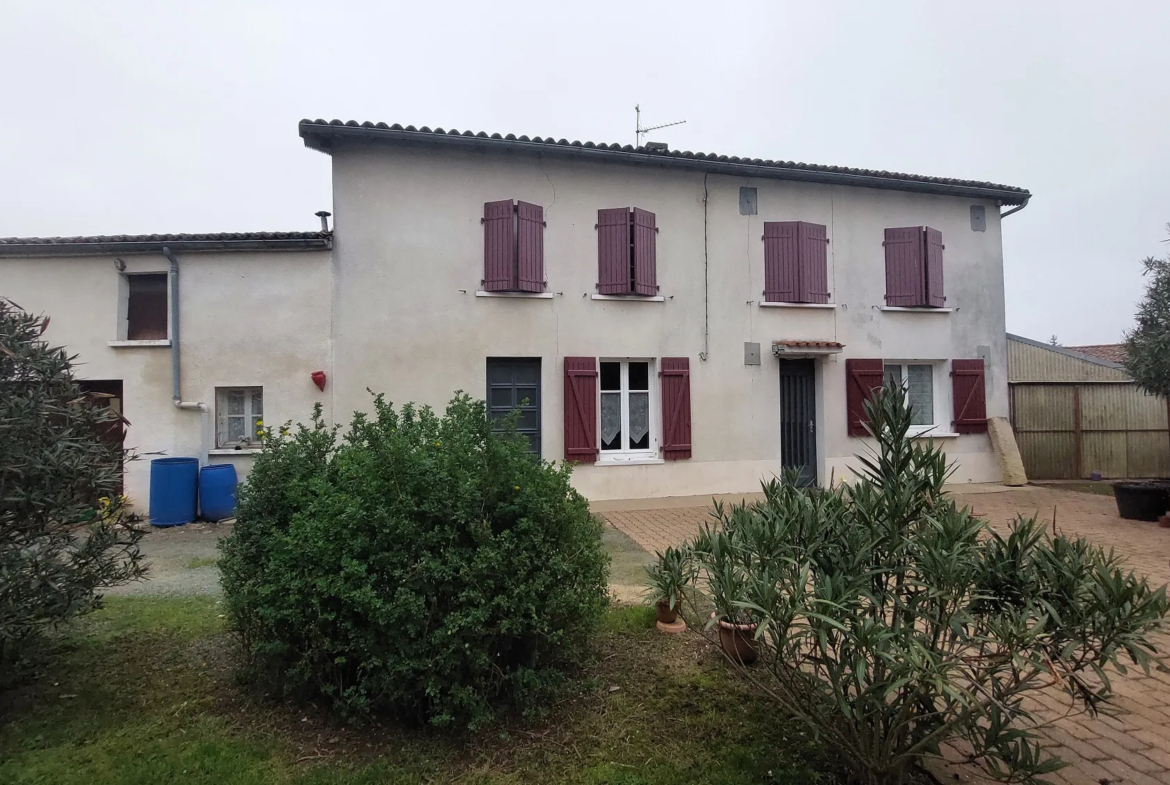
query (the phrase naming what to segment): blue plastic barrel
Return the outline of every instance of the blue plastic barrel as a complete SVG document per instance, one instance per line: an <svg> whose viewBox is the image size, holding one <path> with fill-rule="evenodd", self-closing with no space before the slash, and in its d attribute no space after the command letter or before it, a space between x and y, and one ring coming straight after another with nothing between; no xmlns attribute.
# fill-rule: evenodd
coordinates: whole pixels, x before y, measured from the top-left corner
<svg viewBox="0 0 1170 785"><path fill-rule="evenodd" d="M156 458L151 461L149 512L151 524L157 527L165 527L185 524L195 520L196 514L198 471L199 459L189 457Z"/></svg>
<svg viewBox="0 0 1170 785"><path fill-rule="evenodd" d="M201 517L212 522L234 517L235 513L237 480L234 464L217 464L203 467L199 475L199 501Z"/></svg>

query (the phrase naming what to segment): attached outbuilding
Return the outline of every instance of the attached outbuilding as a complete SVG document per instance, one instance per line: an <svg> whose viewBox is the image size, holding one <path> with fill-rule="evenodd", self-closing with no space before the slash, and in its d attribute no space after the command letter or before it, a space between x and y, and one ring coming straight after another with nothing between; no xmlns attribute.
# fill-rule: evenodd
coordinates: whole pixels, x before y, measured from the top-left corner
<svg viewBox="0 0 1170 785"><path fill-rule="evenodd" d="M1142 478L1170 476L1170 409L1165 399L1142 392L1122 366L1123 345L1060 347L1009 334L1007 342L1011 421L1029 479L1089 479L1096 473L1102 478Z"/></svg>

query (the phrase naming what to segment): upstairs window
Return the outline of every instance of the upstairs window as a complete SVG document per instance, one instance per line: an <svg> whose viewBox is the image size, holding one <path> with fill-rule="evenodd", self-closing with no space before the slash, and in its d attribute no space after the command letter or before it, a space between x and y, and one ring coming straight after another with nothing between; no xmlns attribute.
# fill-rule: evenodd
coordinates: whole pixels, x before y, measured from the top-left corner
<svg viewBox="0 0 1170 785"><path fill-rule="evenodd" d="M638 208L622 208L598 210L597 236L598 240L598 293L604 295L629 295L654 296L658 294L656 279L656 217L654 213Z"/></svg>
<svg viewBox="0 0 1170 785"><path fill-rule="evenodd" d="M168 336L168 275L164 273L125 275L127 288L125 334L124 341L166 340Z"/></svg>
<svg viewBox="0 0 1170 785"><path fill-rule="evenodd" d="M252 446L258 447L262 441L263 417L263 394L262 387L229 387L216 389L217 448L244 448Z"/></svg>
<svg viewBox="0 0 1170 785"><path fill-rule="evenodd" d="M943 244L941 232L929 227L886 228L884 241L886 281L886 305L896 307L946 307L943 277Z"/></svg>
<svg viewBox="0 0 1170 785"><path fill-rule="evenodd" d="M765 264L765 302L812 303L822 304L829 302L827 267L827 228L823 225L799 221L765 222L763 235Z"/></svg>
<svg viewBox="0 0 1170 785"><path fill-rule="evenodd" d="M505 200L485 203L482 221L484 229L484 263L483 290L489 292L520 292L539 293L545 291L545 281L543 251L543 231L545 226L542 206L519 201Z"/></svg>

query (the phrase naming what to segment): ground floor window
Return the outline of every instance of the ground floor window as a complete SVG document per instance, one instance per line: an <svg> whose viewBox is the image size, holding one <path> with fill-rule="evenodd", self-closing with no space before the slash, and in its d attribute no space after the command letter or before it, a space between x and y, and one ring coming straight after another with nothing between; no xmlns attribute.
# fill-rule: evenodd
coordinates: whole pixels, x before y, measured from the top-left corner
<svg viewBox="0 0 1170 785"><path fill-rule="evenodd" d="M884 366L885 381L897 384L903 388L911 414L911 425L920 431L935 427L937 423L935 385L935 365L930 363L893 363L887 362Z"/></svg>
<svg viewBox="0 0 1170 785"><path fill-rule="evenodd" d="M653 403L650 384L652 360L601 360L599 371L601 438L601 452L603 457L616 458L655 457L656 453L655 435L653 431Z"/></svg>
<svg viewBox="0 0 1170 785"><path fill-rule="evenodd" d="M225 387L216 389L217 447L228 448L258 445L261 441L263 422L263 392L261 387Z"/></svg>
<svg viewBox="0 0 1170 785"><path fill-rule="evenodd" d="M499 428L507 416L515 410L519 410L516 430L528 439L530 453L541 455L541 384L541 358L487 358L487 407L489 416Z"/></svg>

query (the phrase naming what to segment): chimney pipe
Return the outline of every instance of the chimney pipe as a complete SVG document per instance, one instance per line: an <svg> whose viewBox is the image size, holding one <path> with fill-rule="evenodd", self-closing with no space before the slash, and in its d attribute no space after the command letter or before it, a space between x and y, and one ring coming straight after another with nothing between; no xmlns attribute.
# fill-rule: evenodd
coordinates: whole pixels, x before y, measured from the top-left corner
<svg viewBox="0 0 1170 785"><path fill-rule="evenodd" d="M322 210L315 213L315 215L319 217L321 221L321 232L329 232L328 219L331 215L330 212Z"/></svg>

